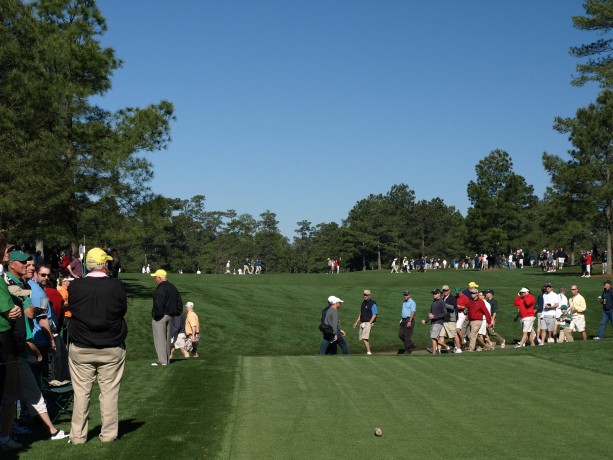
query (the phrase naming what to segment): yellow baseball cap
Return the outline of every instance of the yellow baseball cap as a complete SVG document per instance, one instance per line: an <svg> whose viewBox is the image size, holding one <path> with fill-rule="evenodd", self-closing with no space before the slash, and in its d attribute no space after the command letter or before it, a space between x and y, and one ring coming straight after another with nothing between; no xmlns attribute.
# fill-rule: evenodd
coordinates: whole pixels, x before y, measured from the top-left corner
<svg viewBox="0 0 613 460"><path fill-rule="evenodd" d="M155 271L155 272L150 275L153 277L167 278L167 273L166 271L162 269L159 269Z"/></svg>
<svg viewBox="0 0 613 460"><path fill-rule="evenodd" d="M114 259L105 252L105 251L100 248L96 247L91 249L86 256L86 266L89 268L95 267L102 266L108 261L112 260Z"/></svg>

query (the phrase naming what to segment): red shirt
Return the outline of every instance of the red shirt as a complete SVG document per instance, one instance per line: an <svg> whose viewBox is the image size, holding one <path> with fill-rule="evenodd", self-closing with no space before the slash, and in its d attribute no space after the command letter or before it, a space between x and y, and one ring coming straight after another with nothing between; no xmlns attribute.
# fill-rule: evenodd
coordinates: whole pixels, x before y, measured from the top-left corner
<svg viewBox="0 0 613 460"><path fill-rule="evenodd" d="M486 318L487 324L491 324L491 315L482 299L475 299L477 300L470 299L467 305L468 309L468 313L467 316L470 321L479 321L483 319L483 315Z"/></svg>
<svg viewBox="0 0 613 460"><path fill-rule="evenodd" d="M61 317L62 309L64 303L64 299L58 290L54 287L45 287L45 292L51 304L52 309L58 321L59 321Z"/></svg>
<svg viewBox="0 0 613 460"><path fill-rule="evenodd" d="M514 305L519 308L519 313L521 318L524 318L534 316L535 310L535 299L533 295L527 292L523 297L517 295L514 302Z"/></svg>

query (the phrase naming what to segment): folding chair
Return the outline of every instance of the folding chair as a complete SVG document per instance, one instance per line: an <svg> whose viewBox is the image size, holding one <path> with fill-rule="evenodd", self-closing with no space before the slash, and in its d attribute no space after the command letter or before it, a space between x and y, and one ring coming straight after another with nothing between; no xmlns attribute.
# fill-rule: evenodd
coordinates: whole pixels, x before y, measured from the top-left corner
<svg viewBox="0 0 613 460"><path fill-rule="evenodd" d="M70 418L72 417L72 407L74 396L72 384L68 382L62 385L56 386L51 385L48 381L43 380L41 390L44 397L47 403L48 412L53 424L63 413Z"/></svg>

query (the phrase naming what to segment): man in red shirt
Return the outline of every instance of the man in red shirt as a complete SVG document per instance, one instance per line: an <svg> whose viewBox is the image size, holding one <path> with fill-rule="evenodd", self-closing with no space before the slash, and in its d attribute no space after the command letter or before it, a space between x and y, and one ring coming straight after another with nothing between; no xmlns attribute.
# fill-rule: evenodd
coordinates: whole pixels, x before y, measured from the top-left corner
<svg viewBox="0 0 613 460"><path fill-rule="evenodd" d="M515 348L525 347L525 342L529 339L531 346L535 346L533 335L534 331L533 326L534 322L535 306L536 302L534 296L530 292L528 288L522 287L515 299L514 304L519 310L519 315L521 319L522 329L523 334L522 338Z"/></svg>
<svg viewBox="0 0 613 460"><path fill-rule="evenodd" d="M471 298L464 307L468 307L467 316L470 322L470 335L469 352L474 352L478 335L484 316L488 326L491 327L492 323L491 316L483 300L479 298L479 291L475 286L469 289Z"/></svg>

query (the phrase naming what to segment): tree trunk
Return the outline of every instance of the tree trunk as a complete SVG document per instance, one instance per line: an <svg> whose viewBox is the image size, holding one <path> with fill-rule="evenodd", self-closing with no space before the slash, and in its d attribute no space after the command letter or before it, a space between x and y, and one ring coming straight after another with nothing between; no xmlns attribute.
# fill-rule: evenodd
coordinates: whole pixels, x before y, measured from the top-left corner
<svg viewBox="0 0 613 460"><path fill-rule="evenodd" d="M378 265L378 270L380 270L382 269L381 252L380 248L378 245L377 251L378 257L377 261Z"/></svg>

